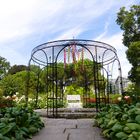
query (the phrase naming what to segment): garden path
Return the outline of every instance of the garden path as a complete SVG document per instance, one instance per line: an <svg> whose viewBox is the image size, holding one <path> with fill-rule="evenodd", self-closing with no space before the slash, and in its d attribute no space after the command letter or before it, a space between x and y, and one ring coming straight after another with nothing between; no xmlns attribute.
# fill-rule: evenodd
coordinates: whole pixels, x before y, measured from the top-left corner
<svg viewBox="0 0 140 140"><path fill-rule="evenodd" d="M101 129L100 129L97 127L93 127L93 123L94 123L93 119L58 119L42 118L45 124L45 127L31 139L34 140L104 140L106 139L101 136Z"/></svg>

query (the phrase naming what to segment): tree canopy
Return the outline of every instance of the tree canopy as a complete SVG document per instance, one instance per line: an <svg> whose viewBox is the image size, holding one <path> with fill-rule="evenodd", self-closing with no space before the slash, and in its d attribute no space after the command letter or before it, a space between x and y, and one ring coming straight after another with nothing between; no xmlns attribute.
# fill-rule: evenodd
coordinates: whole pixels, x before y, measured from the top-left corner
<svg viewBox="0 0 140 140"><path fill-rule="evenodd" d="M124 31L123 34L123 44L129 49L126 52L127 57L129 61L132 65L132 68L129 73L129 78L133 81L131 82L135 82L137 86L140 86L140 5L134 5L128 10L124 7L121 8L117 15L117 19L116 21L119 26L120 24L120 28Z"/></svg>
<svg viewBox="0 0 140 140"><path fill-rule="evenodd" d="M119 27L124 31L123 34L123 44L129 48L129 46L130 46L132 42L139 41L140 41L140 5L134 5L129 9L131 10L126 10L125 6L124 8L123 6L118 13L116 22L118 22L116 23L121 26Z"/></svg>
<svg viewBox="0 0 140 140"><path fill-rule="evenodd" d="M5 76L8 71L10 67L10 63L4 58L0 56L0 79L1 79Z"/></svg>
<svg viewBox="0 0 140 140"><path fill-rule="evenodd" d="M23 65L15 65L11 67L8 72L10 74L16 74L18 72L23 71L27 69L27 66Z"/></svg>

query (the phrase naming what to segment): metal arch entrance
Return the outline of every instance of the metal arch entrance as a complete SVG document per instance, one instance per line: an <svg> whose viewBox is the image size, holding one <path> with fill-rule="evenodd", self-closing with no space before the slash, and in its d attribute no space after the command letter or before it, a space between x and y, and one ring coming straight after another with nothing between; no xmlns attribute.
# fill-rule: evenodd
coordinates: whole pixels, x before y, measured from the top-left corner
<svg viewBox="0 0 140 140"><path fill-rule="evenodd" d="M121 69L120 63L115 48L105 43L89 40L84 40L73 39L69 40L62 40L54 41L42 44L33 49L29 63L28 81L26 85L29 85L30 72L30 68L33 64L38 66L38 71L36 72L37 76L36 97L36 105L37 105L39 93L39 79L42 71L45 71L45 87L47 95L47 113L48 117L58 117L58 109L60 105L64 103L65 93L65 87L66 87L72 84L76 84L78 86L83 88L83 103L86 105L90 98L89 92L88 90L92 89L92 94L95 94L96 100L96 111L100 111L102 103L104 105L109 104L109 95L113 92L112 87L112 82L114 70L118 71L115 78L120 77L120 89L116 89L121 93L123 93ZM26 103L28 100L29 86L27 86L26 99Z"/></svg>

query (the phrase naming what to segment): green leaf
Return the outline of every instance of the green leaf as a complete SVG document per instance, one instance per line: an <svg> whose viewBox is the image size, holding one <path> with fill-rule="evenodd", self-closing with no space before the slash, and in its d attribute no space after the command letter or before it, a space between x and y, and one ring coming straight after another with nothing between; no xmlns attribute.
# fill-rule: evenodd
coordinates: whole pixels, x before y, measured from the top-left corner
<svg viewBox="0 0 140 140"><path fill-rule="evenodd" d="M115 132L117 132L122 131L123 127L123 126L117 123L112 127L112 129L111 130Z"/></svg>
<svg viewBox="0 0 140 140"><path fill-rule="evenodd" d="M125 122L130 123L134 123L136 121L134 120L130 118L131 119L129 119Z"/></svg>
<svg viewBox="0 0 140 140"><path fill-rule="evenodd" d="M126 140L128 136L127 134L123 132L120 132L115 135L119 140Z"/></svg>
<svg viewBox="0 0 140 140"><path fill-rule="evenodd" d="M110 138L113 140L115 140L116 139L115 134L117 132L111 132L110 134Z"/></svg>
<svg viewBox="0 0 140 140"><path fill-rule="evenodd" d="M135 119L137 123L139 123L140 125L140 115L137 115Z"/></svg>
<svg viewBox="0 0 140 140"><path fill-rule="evenodd" d="M11 140L9 137L3 136L2 139L0 139L1 140Z"/></svg>
<svg viewBox="0 0 140 140"><path fill-rule="evenodd" d="M29 132L33 134L37 132L39 130L35 127L31 126L29 129Z"/></svg>
<svg viewBox="0 0 140 140"><path fill-rule="evenodd" d="M130 137L126 140L138 140L133 137Z"/></svg>
<svg viewBox="0 0 140 140"><path fill-rule="evenodd" d="M140 108L137 108L135 112L135 114L140 115Z"/></svg>
<svg viewBox="0 0 140 140"><path fill-rule="evenodd" d="M0 123L0 129L5 127L7 125L4 123Z"/></svg>
<svg viewBox="0 0 140 140"><path fill-rule="evenodd" d="M16 136L16 140L24 140L23 135L19 132L17 131L15 135Z"/></svg>
<svg viewBox="0 0 140 140"><path fill-rule="evenodd" d="M125 113L122 117L122 120L127 120L129 116L126 114Z"/></svg>
<svg viewBox="0 0 140 140"><path fill-rule="evenodd" d="M133 131L132 134L135 138L136 139L138 139L139 135L139 133L135 131Z"/></svg>
<svg viewBox="0 0 140 140"><path fill-rule="evenodd" d="M136 106L138 108L140 108L140 103L137 103Z"/></svg>
<svg viewBox="0 0 140 140"><path fill-rule="evenodd" d="M98 119L98 123L101 124L104 122L103 118L99 118L101 119Z"/></svg>
<svg viewBox="0 0 140 140"><path fill-rule="evenodd" d="M28 134L29 132L29 130L25 127L24 127L20 128L20 129Z"/></svg>
<svg viewBox="0 0 140 140"><path fill-rule="evenodd" d="M0 140L2 140L3 136L0 132Z"/></svg>
<svg viewBox="0 0 140 140"><path fill-rule="evenodd" d="M1 121L3 123L8 123L8 118L1 118L0 122Z"/></svg>
<svg viewBox="0 0 140 140"><path fill-rule="evenodd" d="M111 119L108 124L107 127L108 128L112 127L117 121L117 119Z"/></svg>
<svg viewBox="0 0 140 140"><path fill-rule="evenodd" d="M124 127L123 131L126 133L130 134L132 131L129 127L125 126L127 127Z"/></svg>
<svg viewBox="0 0 140 140"><path fill-rule="evenodd" d="M13 129L16 125L15 123L12 123L3 128L1 130L2 135L5 135Z"/></svg>
<svg viewBox="0 0 140 140"><path fill-rule="evenodd" d="M133 130L134 132L135 130L138 131L136 130L140 131L140 125L136 123L127 123L126 126L130 128L129 129Z"/></svg>
<svg viewBox="0 0 140 140"><path fill-rule="evenodd" d="M108 135L111 129L107 129L103 131L103 135L106 136L107 136L107 133Z"/></svg>

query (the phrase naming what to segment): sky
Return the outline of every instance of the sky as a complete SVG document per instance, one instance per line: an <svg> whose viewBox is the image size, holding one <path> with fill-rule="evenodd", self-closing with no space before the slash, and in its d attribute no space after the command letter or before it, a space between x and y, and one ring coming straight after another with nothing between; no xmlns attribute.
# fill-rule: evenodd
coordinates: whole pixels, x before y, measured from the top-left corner
<svg viewBox="0 0 140 140"><path fill-rule="evenodd" d="M130 70L131 66L126 58L125 52L127 49L122 43L123 33L119 26L116 23L117 13L122 6L124 6L128 9L132 4L138 4L138 0L0 0L0 56L5 58L9 61L11 65L27 65L30 58L32 49L41 44L49 41L65 39L72 39L73 37L76 39L86 39L105 42L111 45L116 48L118 56L120 60L122 68L122 73L124 77L127 77L128 71Z"/></svg>

